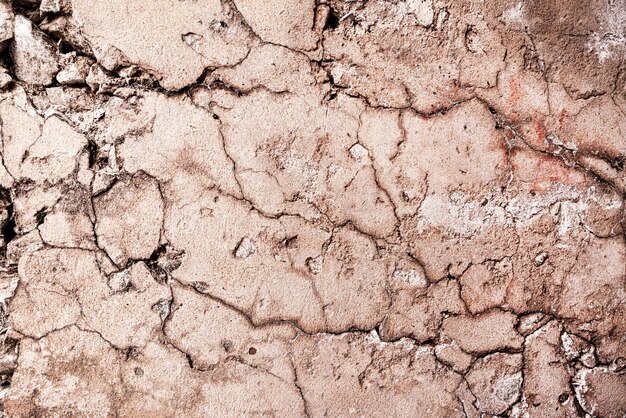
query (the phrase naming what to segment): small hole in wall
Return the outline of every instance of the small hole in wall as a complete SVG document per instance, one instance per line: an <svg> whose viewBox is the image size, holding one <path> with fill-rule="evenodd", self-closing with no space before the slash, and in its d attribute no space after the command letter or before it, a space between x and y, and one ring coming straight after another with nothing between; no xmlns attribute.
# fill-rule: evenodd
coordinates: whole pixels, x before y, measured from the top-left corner
<svg viewBox="0 0 626 418"><path fill-rule="evenodd" d="M324 30L330 29L334 29L338 27L340 22L339 18L335 11L332 9L330 9L325 25L323 29Z"/></svg>
<svg viewBox="0 0 626 418"><path fill-rule="evenodd" d="M298 237L297 235L287 238L285 238L281 243L283 247L288 248L292 248L296 246L296 241Z"/></svg>
<svg viewBox="0 0 626 418"><path fill-rule="evenodd" d="M60 45L60 49L61 53L65 54L69 53L74 52L74 49L71 44L65 42L61 42Z"/></svg>
<svg viewBox="0 0 626 418"><path fill-rule="evenodd" d="M257 353L257 349L253 347L250 347L248 351L249 354L251 355L255 355Z"/></svg>

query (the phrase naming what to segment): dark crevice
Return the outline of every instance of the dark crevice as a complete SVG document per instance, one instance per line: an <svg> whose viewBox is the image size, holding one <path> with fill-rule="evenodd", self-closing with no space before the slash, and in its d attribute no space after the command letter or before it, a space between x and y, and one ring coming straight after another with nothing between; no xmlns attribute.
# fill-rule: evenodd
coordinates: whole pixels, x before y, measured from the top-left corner
<svg viewBox="0 0 626 418"><path fill-rule="evenodd" d="M89 140L86 148L88 153L88 160L89 168L97 170L101 170L108 166L109 162L108 154L101 152L97 144L93 141Z"/></svg>
<svg viewBox="0 0 626 418"><path fill-rule="evenodd" d="M192 369L194 369L194 363L192 358L189 354L185 353L185 356L189 366Z"/></svg>
<svg viewBox="0 0 626 418"><path fill-rule="evenodd" d="M62 41L59 44L59 51L64 54L70 53L75 51L74 47L70 44L66 42Z"/></svg>
<svg viewBox="0 0 626 418"><path fill-rule="evenodd" d="M17 226L15 220L13 216L13 205L11 204L9 208L9 212L11 213L11 217L7 223L2 227L1 231L5 244L11 242L17 235Z"/></svg>
<svg viewBox="0 0 626 418"><path fill-rule="evenodd" d="M626 156L621 156L619 157L614 158L606 157L601 157L601 160L602 159L608 163L613 169L620 172L624 171L624 170L626 166Z"/></svg>
<svg viewBox="0 0 626 418"><path fill-rule="evenodd" d="M6 208L7 213L5 222L2 225L0 230L5 246L14 239L17 235L17 227L15 219L14 206L11 201ZM0 196L4 194L8 194L9 191L3 190L0 192Z"/></svg>
<svg viewBox="0 0 626 418"><path fill-rule="evenodd" d="M37 226L42 225L45 219L45 218L50 211L51 210L47 207L43 207L43 208L37 211L35 215L36 223L37 221Z"/></svg>
<svg viewBox="0 0 626 418"><path fill-rule="evenodd" d="M140 262L144 262L155 280L159 283L163 284L168 282L171 277L171 273L179 267L182 263L182 259L184 255L183 251L176 250L167 244L162 244L146 259L130 259L128 260L124 269L128 269L135 263Z"/></svg>
<svg viewBox="0 0 626 418"><path fill-rule="evenodd" d="M340 23L340 19L336 12L333 8L330 8L327 19L323 28L324 32L326 30L330 30L338 28Z"/></svg>
<svg viewBox="0 0 626 418"><path fill-rule="evenodd" d="M214 80L209 86L210 89L223 90L233 93L238 97L243 97L244 93L240 91L220 80Z"/></svg>
<svg viewBox="0 0 626 418"><path fill-rule="evenodd" d="M94 168L95 164L97 160L97 154L98 148L95 142L89 140L86 149L87 147L88 155L88 160L89 168Z"/></svg>
<svg viewBox="0 0 626 418"><path fill-rule="evenodd" d="M26 16L32 21L36 21L41 18L39 10L40 1L32 0L13 0L12 5L14 13Z"/></svg>

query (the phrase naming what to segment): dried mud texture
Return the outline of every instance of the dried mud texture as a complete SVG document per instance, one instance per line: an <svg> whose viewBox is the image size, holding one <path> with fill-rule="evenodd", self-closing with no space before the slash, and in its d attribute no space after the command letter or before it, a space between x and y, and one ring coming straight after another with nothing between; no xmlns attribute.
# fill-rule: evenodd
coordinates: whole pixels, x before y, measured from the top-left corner
<svg viewBox="0 0 626 418"><path fill-rule="evenodd" d="M0 410L6 417L626 417L626 2L622 0L565 1L511 0L0 0Z"/></svg>

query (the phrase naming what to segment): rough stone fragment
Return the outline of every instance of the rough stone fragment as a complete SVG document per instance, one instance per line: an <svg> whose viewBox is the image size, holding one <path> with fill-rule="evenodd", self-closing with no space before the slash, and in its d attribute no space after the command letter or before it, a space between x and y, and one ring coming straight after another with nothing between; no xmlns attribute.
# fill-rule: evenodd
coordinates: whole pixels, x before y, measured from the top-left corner
<svg viewBox="0 0 626 418"><path fill-rule="evenodd" d="M318 256L324 241L329 238L329 233L318 229L298 218L286 217L279 220L251 214L249 206L240 200L213 192L200 191L200 197L183 189L184 203L180 202L179 210L166 213L165 226L168 239L175 248L185 248L186 254L181 266L171 274L175 279L186 285L194 285L203 292L215 297L247 313L254 324L258 325L287 318L309 333L324 329L324 315L306 264L307 258ZM247 258L234 258L234 251L245 236L256 243L256 252ZM225 223L220 220L227 214L233 221ZM285 240L297 236L296 240L285 246Z"/></svg>
<svg viewBox="0 0 626 418"><path fill-rule="evenodd" d="M423 268L419 264L415 263L406 262L402 262L397 264L393 272L392 278L399 280L411 286L422 287L428 287L428 281L425 275Z"/></svg>
<svg viewBox="0 0 626 418"><path fill-rule="evenodd" d="M75 250L44 249L39 251L24 255L20 260L18 268L21 284L10 303L13 325L17 331L25 335L40 338L50 332L75 324L83 313L77 293L85 280L90 280L99 270L94 258L88 251ZM79 264L81 269L71 268Z"/></svg>
<svg viewBox="0 0 626 418"><path fill-rule="evenodd" d="M442 344L435 347L435 355L437 356L438 360L445 364L449 364L454 370L460 373L466 373L472 364L473 360L472 356L462 351L455 341L450 343Z"/></svg>
<svg viewBox="0 0 626 418"><path fill-rule="evenodd" d="M270 44L264 44L258 47L254 47L242 62L234 67L226 67L218 68L211 76L241 91L251 91L254 87L262 86L274 92L294 91L299 92L308 92L315 83L315 79L306 57L282 46Z"/></svg>
<svg viewBox="0 0 626 418"><path fill-rule="evenodd" d="M451 314L465 314L465 307L459 296L459 288L457 282L450 280L443 280L425 289L412 288L399 292L393 299L390 311L384 319L381 325L381 334L383 338L393 340L405 336L410 336L419 341L426 341L436 339L439 335L444 318Z"/></svg>
<svg viewBox="0 0 626 418"><path fill-rule="evenodd" d="M232 165L222 143L219 121L213 118L210 113L181 98L169 98L163 95L147 93L134 104L122 100L123 105L112 107L105 117L107 122L104 134L108 141L113 142L121 137L125 138L117 153L123 161L125 169L131 173L143 171L162 181L171 181L175 184L186 184L192 187L180 188L180 191L189 191L189 200L199 192L194 187L213 187L218 186L232 195L239 196L237 181L232 169ZM154 148L161 150L157 154L151 152ZM175 142L169 138L179 138Z"/></svg>
<svg viewBox="0 0 626 418"><path fill-rule="evenodd" d="M176 286L173 291L172 313L163 330L171 343L190 355L196 368L209 369L233 356L241 357L245 362L282 377L285 380L290 381L294 379L289 360L287 342L295 336L295 330L289 326L271 326L255 329L245 316L226 305L199 293L191 288L184 288Z"/></svg>
<svg viewBox="0 0 626 418"><path fill-rule="evenodd" d="M39 340L25 339L19 344L22 351L31 353L31 356L23 356L18 359L18 370L13 379L13 387L5 402L6 411L12 416L27 416L39 413L54 415L62 415L76 413L85 415L105 417L115 411L115 402L122 396L122 388L119 381L120 353L114 350L95 332L84 332L72 325L61 330L53 332ZM52 378L50 372L60 372L59 379Z"/></svg>
<svg viewBox="0 0 626 418"><path fill-rule="evenodd" d="M11 47L12 58L15 66L15 73L18 79L36 85L51 85L55 76L59 71L58 54L56 47L48 37L42 32L28 19L20 15L15 15L15 29L14 40Z"/></svg>
<svg viewBox="0 0 626 418"><path fill-rule="evenodd" d="M61 39L68 44L76 51L91 57L93 53L91 46L80 29L79 24L72 15L62 15L57 17L47 19L40 24L40 28L49 35L57 39Z"/></svg>
<svg viewBox="0 0 626 418"><path fill-rule="evenodd" d="M589 414L598 416L617 417L623 416L626 412L626 402L623 395L626 385L626 379L623 373L619 374L611 372L604 367L600 367L595 369L582 369L577 373L575 381L576 394L582 408Z"/></svg>
<svg viewBox="0 0 626 418"><path fill-rule="evenodd" d="M34 252L40 249L44 246L40 233L38 229L33 229L33 230L17 238L15 238L6 245L6 258L10 265L17 265L23 255Z"/></svg>
<svg viewBox="0 0 626 418"><path fill-rule="evenodd" d="M4 72L0 72L0 89L4 89L13 81L12 77L8 74Z"/></svg>
<svg viewBox="0 0 626 418"><path fill-rule="evenodd" d="M559 347L560 334L561 328L556 321L552 321L526 338L524 350L524 383L523 392L527 405L523 411L531 416L575 416L577 413L574 396L570 386L570 377L567 363Z"/></svg>
<svg viewBox="0 0 626 418"><path fill-rule="evenodd" d="M72 173L76 169L78 155L86 145L86 139L57 117L51 117L44 122L41 131L41 136L32 143L25 152L20 169L22 175L31 179L36 182L42 182L46 181L53 184Z"/></svg>
<svg viewBox="0 0 626 418"><path fill-rule="evenodd" d="M38 227L41 238L46 244L58 247L63 247L80 248L92 250L96 250L95 239L93 232L93 223L90 217L90 204L89 197L84 189L68 193L64 196L50 209L44 209L47 213Z"/></svg>
<svg viewBox="0 0 626 418"><path fill-rule="evenodd" d="M462 288L461 295L469 310L474 314L482 312L495 307L502 306L506 301L506 295L508 287L513 279L513 271L510 259L507 258L498 262L489 262L482 264L470 266L459 279Z"/></svg>
<svg viewBox="0 0 626 418"><path fill-rule="evenodd" d="M301 336L293 342L296 373L303 395L308 401L309 413L313 416L336 416L354 414L381 417L391 415L401 417L407 417L424 414L439 416L463 417L462 411L456 402L454 393L462 378L448 369L436 367L436 359L431 349L403 340L393 343L385 343L373 338L349 333L342 336L326 338ZM403 370L411 370L407 375Z"/></svg>
<svg viewBox="0 0 626 418"><path fill-rule="evenodd" d="M455 341L466 352L478 354L483 354L495 351L510 349L521 349L524 340L517 332L515 328L517 317L513 314L497 310L493 310L474 317L462 316L456 316L445 319L443 323L443 331L445 335Z"/></svg>
<svg viewBox="0 0 626 418"><path fill-rule="evenodd" d="M46 13L60 13L58 12L68 13L71 8L71 4L69 0L42 0L39 7L41 12Z"/></svg>
<svg viewBox="0 0 626 418"><path fill-rule="evenodd" d="M322 268L324 260L324 256L317 256L319 257L312 258L308 258L307 261L307 266L311 274L317 274L321 273Z"/></svg>
<svg viewBox="0 0 626 418"><path fill-rule="evenodd" d="M205 2L186 1L177 3L175 8L165 0L129 4L122 0L108 1L100 0L96 1L74 0L72 4L74 18L79 22L82 32L92 45L95 55L98 60L107 56L112 47L119 51L130 61L154 70L159 76L164 87L173 90L180 89L196 81L208 65L216 67L235 64L244 58L248 52L248 35L240 23L225 16L220 2L216 0ZM155 15L163 18L158 25L153 24ZM132 36L139 32L142 36ZM220 24L220 19L226 26Z"/></svg>
<svg viewBox="0 0 626 418"><path fill-rule="evenodd" d="M466 378L472 393L476 396L478 408L486 413L496 415L501 414L514 404L519 399L523 381L522 368L522 354L517 354L495 353L479 359L474 363L470 371L467 373Z"/></svg>
<svg viewBox="0 0 626 418"><path fill-rule="evenodd" d="M351 156L355 161L360 162L369 155L369 154L366 148L359 144L356 144L351 147L349 151Z"/></svg>
<svg viewBox="0 0 626 418"><path fill-rule="evenodd" d="M95 227L98 243L107 253L118 266L124 266L131 259L148 259L159 245L163 220L164 205L158 183L154 180L144 175L139 174L116 183L109 190L94 198L94 208L97 221Z"/></svg>
<svg viewBox="0 0 626 418"><path fill-rule="evenodd" d="M171 291L167 286L157 283L144 262L137 262L127 269L115 274L127 276L123 279L125 286L111 287L111 283L106 281L102 275L96 276L93 285L86 289L81 289L78 295L82 307L83 315L79 323L82 327L96 331L111 344L119 348L144 347L161 329L163 316L154 306L163 303L168 304L171 297Z"/></svg>
<svg viewBox="0 0 626 418"><path fill-rule="evenodd" d="M547 323L551 319L543 313L532 313L521 316L517 329L521 335L525 336L535 331Z"/></svg>
<svg viewBox="0 0 626 418"><path fill-rule="evenodd" d="M290 48L306 51L316 48L317 37L313 30L315 1L309 0L303 2L294 0L282 1L271 0L265 3L259 3L253 0L235 0L236 7L253 30L263 41L283 45Z"/></svg>
<svg viewBox="0 0 626 418"><path fill-rule="evenodd" d="M0 4L0 48L5 48L8 40L12 39L14 34L14 14L9 1L7 0L3 0Z"/></svg>
<svg viewBox="0 0 626 418"><path fill-rule="evenodd" d="M249 237L244 237L240 242L234 252L235 258L246 258L253 254L257 250L254 243Z"/></svg>
<svg viewBox="0 0 626 418"><path fill-rule="evenodd" d="M4 162L7 169L15 178L25 178L38 183L45 183L54 184L68 176L76 169L78 156L87 142L86 138L57 116L52 116L45 120L37 116L32 116L7 102L3 102L0 106L0 113L4 126L3 134L5 144L8 148L4 155Z"/></svg>
<svg viewBox="0 0 626 418"><path fill-rule="evenodd" d="M315 287L324 306L325 322L328 329L337 332L353 328L365 330L372 329L383 320L390 302L386 287L386 273L383 266L377 258L375 247L368 238L355 231L347 229L343 229L335 232L325 254L321 272L315 279ZM348 293L349 297L342 297Z"/></svg>
<svg viewBox="0 0 626 418"><path fill-rule="evenodd" d="M89 74L93 60L87 57L81 56L77 56L72 61L62 68L56 76L56 80L61 84L71 85L74 84L84 84Z"/></svg>

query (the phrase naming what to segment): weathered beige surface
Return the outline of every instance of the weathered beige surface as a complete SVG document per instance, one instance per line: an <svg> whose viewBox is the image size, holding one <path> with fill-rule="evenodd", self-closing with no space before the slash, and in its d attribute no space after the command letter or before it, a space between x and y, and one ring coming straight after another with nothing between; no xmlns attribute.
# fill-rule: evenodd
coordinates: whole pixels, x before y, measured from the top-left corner
<svg viewBox="0 0 626 418"><path fill-rule="evenodd" d="M606 417L626 417L626 1L448 0L0 0L0 413L8 417Z"/></svg>

